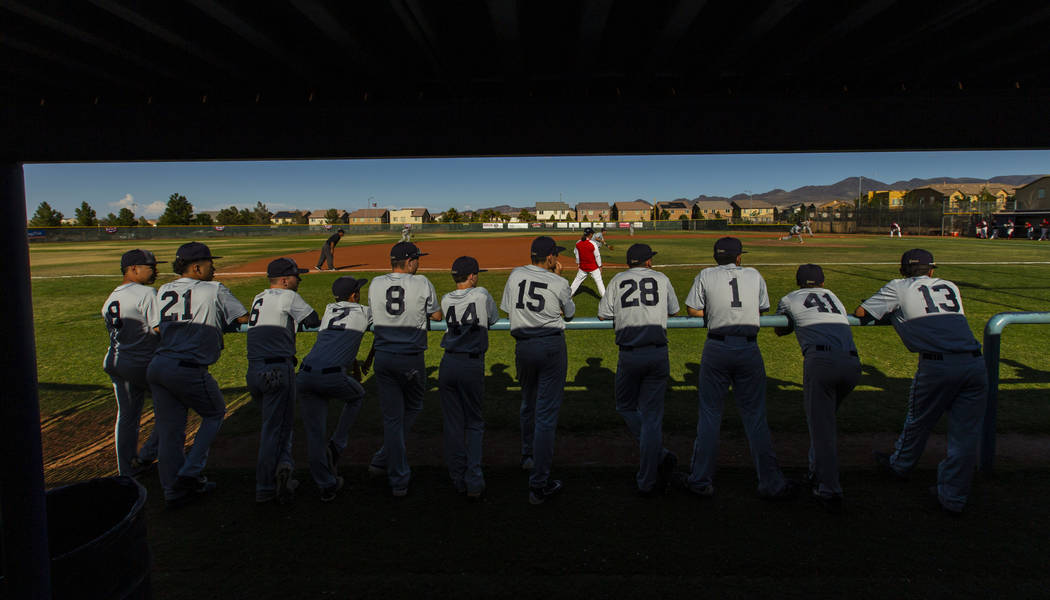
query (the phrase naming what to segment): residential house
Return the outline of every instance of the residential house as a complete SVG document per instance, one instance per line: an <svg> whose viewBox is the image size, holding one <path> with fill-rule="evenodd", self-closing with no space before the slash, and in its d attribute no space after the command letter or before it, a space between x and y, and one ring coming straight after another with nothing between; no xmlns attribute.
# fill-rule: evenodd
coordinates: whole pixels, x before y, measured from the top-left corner
<svg viewBox="0 0 1050 600"><path fill-rule="evenodd" d="M733 213L733 207L727 200L698 200L693 202L692 214L692 218L715 219L729 219Z"/></svg>
<svg viewBox="0 0 1050 600"><path fill-rule="evenodd" d="M647 202L643 200L637 200L625 202L616 202L613 206L615 215L614 219L623 222L632 221L651 221L651 216L652 206Z"/></svg>
<svg viewBox="0 0 1050 600"><path fill-rule="evenodd" d="M656 219L661 220L678 220L683 216L687 219L691 218L692 208L692 201L684 199L672 200L674 201L657 202L655 206ZM663 216L664 211L668 212L668 216Z"/></svg>
<svg viewBox="0 0 1050 600"><path fill-rule="evenodd" d="M537 220L541 221L545 221L553 219L558 221L573 220L576 218L576 213L566 202L537 202L536 207L536 212Z"/></svg>
<svg viewBox="0 0 1050 600"><path fill-rule="evenodd" d="M1015 190L1015 211L1050 211L1050 176L1045 176Z"/></svg>
<svg viewBox="0 0 1050 600"><path fill-rule="evenodd" d="M610 204L603 202L581 202L576 205L576 220L582 222L606 221L610 215Z"/></svg>
<svg viewBox="0 0 1050 600"><path fill-rule="evenodd" d="M855 210L855 203L851 200L834 200L816 206L816 210L817 216L821 219L830 219L851 218Z"/></svg>
<svg viewBox="0 0 1050 600"><path fill-rule="evenodd" d="M431 216L429 212L426 208L405 208L401 209L396 209L389 211L389 222L392 224L420 224L432 222Z"/></svg>
<svg viewBox="0 0 1050 600"><path fill-rule="evenodd" d="M348 224L382 224L390 222L390 215L388 209L376 208L367 208L363 209L358 209L348 214Z"/></svg>
<svg viewBox="0 0 1050 600"><path fill-rule="evenodd" d="M963 183L961 184L934 184L911 190L905 195L905 203L917 205L928 204L932 202L946 203L945 210L967 210L971 208L970 203L978 202L986 192L994 199L994 210L999 211L1004 210L1010 198L1014 196L1018 186L1003 184L973 183Z"/></svg>
<svg viewBox="0 0 1050 600"><path fill-rule="evenodd" d="M744 221L752 223L774 223L776 219L776 207L770 203L763 200L750 198L741 198L731 201L732 213L734 221Z"/></svg>
<svg viewBox="0 0 1050 600"><path fill-rule="evenodd" d="M296 224L300 215L299 211L278 211L271 216L271 223L281 225L292 224Z"/></svg>
<svg viewBox="0 0 1050 600"><path fill-rule="evenodd" d="M319 209L306 212L307 221L309 225L321 225L328 224L327 214L329 209ZM337 223L347 223L348 212L344 210L336 209L337 215Z"/></svg>
<svg viewBox="0 0 1050 600"><path fill-rule="evenodd" d="M868 191L862 199L870 206L883 206L893 210L901 210L904 206L906 196L908 192L907 190L881 190L879 191Z"/></svg>

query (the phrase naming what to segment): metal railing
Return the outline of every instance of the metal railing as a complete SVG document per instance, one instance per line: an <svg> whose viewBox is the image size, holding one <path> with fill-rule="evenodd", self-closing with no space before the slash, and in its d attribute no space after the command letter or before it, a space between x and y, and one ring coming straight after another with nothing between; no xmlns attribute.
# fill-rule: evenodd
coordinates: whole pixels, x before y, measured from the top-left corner
<svg viewBox="0 0 1050 600"><path fill-rule="evenodd" d="M997 408L999 380L999 365L1002 333L1006 326L1013 324L1050 324L1050 312L1005 312L994 315L986 324L984 331L983 348L988 378L988 391L986 408L982 427L979 460L980 469L988 471L992 469L995 457Z"/></svg>

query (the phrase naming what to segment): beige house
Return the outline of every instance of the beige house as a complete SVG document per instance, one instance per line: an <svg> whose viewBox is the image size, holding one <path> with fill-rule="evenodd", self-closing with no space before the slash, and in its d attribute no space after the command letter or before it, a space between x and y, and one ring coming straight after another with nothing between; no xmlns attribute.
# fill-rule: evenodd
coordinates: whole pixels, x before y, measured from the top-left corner
<svg viewBox="0 0 1050 600"><path fill-rule="evenodd" d="M609 204L604 202L581 202L576 205L576 220L582 222L604 221L609 218L611 210Z"/></svg>
<svg viewBox="0 0 1050 600"><path fill-rule="evenodd" d="M428 210L424 208L406 208L402 209L389 210L389 222L392 224L420 224L432 222L431 216Z"/></svg>
<svg viewBox="0 0 1050 600"><path fill-rule="evenodd" d="M733 220L745 220L751 223L771 223L775 222L775 215L776 209L774 205L762 200L750 198L731 201Z"/></svg>
<svg viewBox="0 0 1050 600"><path fill-rule="evenodd" d="M1031 183L1016 189L1015 194L1015 211L1050 211L1050 176L1044 176Z"/></svg>
<svg viewBox="0 0 1050 600"><path fill-rule="evenodd" d="M299 211L277 211L271 218L271 223L281 225L292 224L296 224L297 220L300 215Z"/></svg>
<svg viewBox="0 0 1050 600"><path fill-rule="evenodd" d="M348 224L382 224L390 222L390 215L388 209L372 208L358 209L348 214Z"/></svg>
<svg viewBox="0 0 1050 600"><path fill-rule="evenodd" d="M733 213L733 207L728 201L722 200L698 200L693 203L693 218L714 219L729 219Z"/></svg>
<svg viewBox="0 0 1050 600"><path fill-rule="evenodd" d="M691 217L692 207L692 202L685 200L676 200L672 201L657 202L655 206L656 214L656 219L661 220L666 218L662 216L664 211L668 213L666 220L678 220L683 216L687 219Z"/></svg>
<svg viewBox="0 0 1050 600"><path fill-rule="evenodd" d="M536 207L536 212L537 220L541 221L545 221L553 219L558 221L573 220L576 218L576 213L567 203L561 202L537 202Z"/></svg>
<svg viewBox="0 0 1050 600"><path fill-rule="evenodd" d="M307 218L308 225L323 225L328 223L327 215L328 209L319 209L304 212ZM348 213L344 210L336 209L337 213L337 223L346 223Z"/></svg>
<svg viewBox="0 0 1050 600"><path fill-rule="evenodd" d="M629 221L651 221L651 215L652 207L649 203L642 200L634 200L636 201L618 202L614 204L615 220L626 222Z"/></svg>
<svg viewBox="0 0 1050 600"><path fill-rule="evenodd" d="M908 192L907 190L882 190L880 191L869 191L865 194L864 199L869 206L885 206L893 210L899 210L904 208L904 199Z"/></svg>

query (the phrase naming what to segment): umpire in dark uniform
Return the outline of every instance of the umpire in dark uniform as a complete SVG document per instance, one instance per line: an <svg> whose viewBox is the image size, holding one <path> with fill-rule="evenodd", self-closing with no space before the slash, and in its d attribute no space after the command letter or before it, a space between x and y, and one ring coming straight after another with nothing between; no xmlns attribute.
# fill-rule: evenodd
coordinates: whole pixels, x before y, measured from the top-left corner
<svg viewBox="0 0 1050 600"><path fill-rule="evenodd" d="M343 229L338 229L337 232L330 236L323 245L321 251L316 267L318 270L322 270L322 264L327 263L328 270L334 270L334 249L345 233Z"/></svg>

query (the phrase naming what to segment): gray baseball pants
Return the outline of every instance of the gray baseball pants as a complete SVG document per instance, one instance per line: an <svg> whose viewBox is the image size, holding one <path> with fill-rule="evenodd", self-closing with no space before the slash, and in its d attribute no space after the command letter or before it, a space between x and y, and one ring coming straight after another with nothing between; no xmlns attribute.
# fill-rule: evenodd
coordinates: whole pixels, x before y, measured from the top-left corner
<svg viewBox="0 0 1050 600"><path fill-rule="evenodd" d="M131 460L137 457L146 462L157 459L158 443L155 429L139 449L138 444L141 418L146 392L149 388L147 377L148 363L131 365L117 362L105 365L104 369L110 377L113 387L118 409L114 432L118 474L123 475L132 475Z"/></svg>
<svg viewBox="0 0 1050 600"><path fill-rule="evenodd" d="M329 270L334 269L334 249L329 244L325 243L322 247L321 252L316 266L319 270L326 261Z"/></svg>
<svg viewBox="0 0 1050 600"><path fill-rule="evenodd" d="M247 386L254 401L260 406L262 420L256 472L256 499L263 502L276 495L276 469L281 464L293 465L292 444L295 405L294 366L289 358L283 362L267 364L261 360L250 360L246 377Z"/></svg>
<svg viewBox="0 0 1050 600"><path fill-rule="evenodd" d="M174 358L158 355L153 358L147 371L147 377L153 398L156 425L155 429L158 440L158 472L166 499L176 499L181 495L173 488L178 476L197 478L200 476L206 464L210 447L222 424L226 411L224 399L217 383L205 367ZM189 453L184 452L188 408L201 415L202 420Z"/></svg>
<svg viewBox="0 0 1050 600"><path fill-rule="evenodd" d="M337 427L330 440L341 450L345 450L350 430L362 405L365 392L360 383L340 371L325 373L311 365L311 371L300 370L296 376L296 393L307 441L308 461L311 475L318 487L323 490L336 484L336 473L331 472L327 459L327 448L326 433L330 398L343 402Z"/></svg>
<svg viewBox="0 0 1050 600"><path fill-rule="evenodd" d="M658 468L667 451L662 445L662 429L665 395L669 373L668 347L664 345L620 349L615 380L615 392L616 410L622 416L631 435L639 441L640 467L636 477L638 489L642 491L651 491L658 482Z"/></svg>
<svg viewBox="0 0 1050 600"><path fill-rule="evenodd" d="M412 472L408 465L405 444L405 438L422 409L426 384L426 369L423 351L412 354L400 353L377 350L374 364L384 428L384 444L371 460L372 465L386 468L391 489L403 489L408 487Z"/></svg>
<svg viewBox="0 0 1050 600"><path fill-rule="evenodd" d="M484 395L484 375L485 371L484 354L471 354L446 352L440 364L438 381L443 420L445 456L453 486L460 491L479 492L485 489L485 483L481 466L485 422L482 415L482 402Z"/></svg>
<svg viewBox="0 0 1050 600"><path fill-rule="evenodd" d="M803 380L804 404L811 441L809 452L809 470L818 493L825 498L842 493L839 477L839 467L837 451L837 431L836 412L843 399L855 388L860 376L860 359L843 352L824 352L811 349L806 354L803 361Z"/></svg>
<svg viewBox="0 0 1050 600"><path fill-rule="evenodd" d="M522 402L520 410L520 419L522 435L522 455L533 455L534 467L529 480L530 488L541 488L547 485L552 465L556 428L563 397L567 368L567 356L564 335L560 333L545 337L518 339L516 345L516 366L518 378L522 391Z"/></svg>
<svg viewBox="0 0 1050 600"><path fill-rule="evenodd" d="M909 473L921 456L931 431L943 413L948 412L947 457L938 464L938 494L942 504L953 510L962 510L966 503L973 480L988 384L984 360L969 353L943 354L941 360L931 360L920 357L918 368L911 387L906 418L902 432L895 444L895 451L890 458L891 467L901 473Z"/></svg>
<svg viewBox="0 0 1050 600"><path fill-rule="evenodd" d="M758 475L758 492L762 495L776 494L785 486L786 482L777 462L766 417L766 399L765 395L766 377L763 360L757 343L740 336L727 336L724 342L709 338L703 347L699 379L699 417L688 483L693 489L700 490L712 484L716 466L724 402L729 386L733 387L735 400L739 410Z"/></svg>

